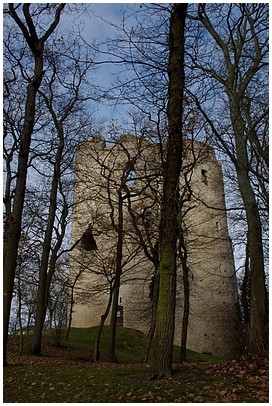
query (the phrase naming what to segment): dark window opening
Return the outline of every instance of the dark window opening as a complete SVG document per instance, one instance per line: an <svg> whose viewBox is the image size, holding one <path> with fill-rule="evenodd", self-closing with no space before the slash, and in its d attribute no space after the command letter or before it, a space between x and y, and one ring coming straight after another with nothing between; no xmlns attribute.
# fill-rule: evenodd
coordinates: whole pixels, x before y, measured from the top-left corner
<svg viewBox="0 0 272 406"><path fill-rule="evenodd" d="M90 223L88 227L84 233L82 234L81 241L81 245L85 251L88 251L97 250L97 245L92 232L92 224Z"/></svg>
<svg viewBox="0 0 272 406"><path fill-rule="evenodd" d="M205 183L206 185L208 184L207 175L207 171L203 169L201 171L201 181Z"/></svg>
<svg viewBox="0 0 272 406"><path fill-rule="evenodd" d="M117 309L117 318L116 325L119 326L123 326L123 306L118 306Z"/></svg>

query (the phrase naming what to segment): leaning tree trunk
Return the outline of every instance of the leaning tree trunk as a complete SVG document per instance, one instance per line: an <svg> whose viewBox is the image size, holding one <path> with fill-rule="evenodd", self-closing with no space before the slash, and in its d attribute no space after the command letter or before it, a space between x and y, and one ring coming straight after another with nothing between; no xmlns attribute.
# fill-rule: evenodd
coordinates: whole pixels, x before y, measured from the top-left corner
<svg viewBox="0 0 272 406"><path fill-rule="evenodd" d="M179 179L182 163L182 125L184 78L184 35L187 4L181 3L173 4L170 20L168 74L169 78L168 97L169 97L167 110L169 129L169 134L167 154L164 177L162 209L159 240L160 242L159 250L160 254L159 271L159 276L160 280L156 327L155 343L153 367L154 374L160 376L170 378L172 374L172 363L175 322L176 282L176 258L178 229L177 225L178 215Z"/></svg>

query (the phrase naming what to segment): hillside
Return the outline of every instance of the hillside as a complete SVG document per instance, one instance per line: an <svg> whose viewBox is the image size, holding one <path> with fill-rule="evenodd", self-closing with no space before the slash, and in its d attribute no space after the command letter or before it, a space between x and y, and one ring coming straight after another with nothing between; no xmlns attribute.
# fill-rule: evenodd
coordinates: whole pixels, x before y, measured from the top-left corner
<svg viewBox="0 0 272 406"><path fill-rule="evenodd" d="M31 336L24 336L24 352L22 356L18 355L19 336L11 336L9 344L9 366L4 369L4 403L41 403L45 402L64 403L145 402L177 402L181 403L202 402L268 402L268 361L263 359L244 359L224 362L207 355L188 351L188 362L181 364L175 362L172 380L153 379L150 366L144 366L140 363L146 338L142 333L124 328L118 328L117 335L117 348L118 364L111 364L106 362L108 327L103 333L101 343L101 359L99 363L92 362L92 349L96 328L89 329L72 329L69 343L65 342L63 333L63 342L61 346L56 346L52 332L45 332L43 343L43 357L30 356ZM175 348L175 357L174 361L178 360L179 348Z"/></svg>

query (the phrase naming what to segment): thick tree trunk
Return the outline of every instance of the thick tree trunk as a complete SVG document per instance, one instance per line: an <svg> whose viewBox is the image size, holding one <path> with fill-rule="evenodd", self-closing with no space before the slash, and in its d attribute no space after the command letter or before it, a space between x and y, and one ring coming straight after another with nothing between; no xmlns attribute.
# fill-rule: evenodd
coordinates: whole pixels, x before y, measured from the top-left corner
<svg viewBox="0 0 272 406"><path fill-rule="evenodd" d="M265 283L264 260L263 252L262 231L260 216L258 206L250 180L250 176L247 149L247 141L244 130L243 120L237 99L239 100L238 95L235 97L229 93L231 117L236 146L237 156L237 162L236 166L239 188L242 198L244 204L248 228L248 244L250 264L251 309L250 317L249 347L251 352L256 353L261 353L268 348L267 324L268 320L267 295Z"/></svg>
<svg viewBox="0 0 272 406"><path fill-rule="evenodd" d="M3 256L3 349L3 361L5 366L9 323L11 304L18 251L19 240L21 233L21 229L22 215L24 203L28 162L32 131L34 127L36 95L41 84L43 72L43 58L44 44L56 28L60 20L60 15L66 4L59 4L56 9L54 18L48 29L44 32L42 37L39 39L36 32L35 26L30 13L30 3L25 3L21 6L25 21L21 20L13 3L9 3L9 11L11 16L20 29L34 57L34 68L33 77L29 83L27 90L23 128L20 140L17 175L12 212L5 222Z"/></svg>
<svg viewBox="0 0 272 406"><path fill-rule="evenodd" d="M262 158L268 163L267 151L260 148L258 137L252 125L250 114L250 105L245 101L255 97L251 92L251 81L253 85L256 74L260 75L261 66L266 66L266 52L261 44L256 28L249 12L244 10L241 15L238 29L229 27L229 37L224 40L208 18L204 3L199 5L198 19L202 22L214 39L222 52L227 71L227 75L224 81L221 72L210 70L216 80L223 84L229 101L229 108L235 144L235 153L227 152L235 164L239 189L244 205L248 230L248 243L250 266L251 305L250 326L250 350L255 353L264 351L268 346L267 324L268 320L267 295L265 284L265 278L262 233L261 222L257 200L251 182L250 163L248 159L248 142L255 138L255 147ZM250 45L251 55L245 60L245 51ZM236 48L234 53L232 48L234 37L238 33L235 43ZM218 137L220 141L224 144L223 138Z"/></svg>
<svg viewBox="0 0 272 406"><path fill-rule="evenodd" d="M43 46L39 43L35 56L34 76L28 86L25 107L25 116L20 145L18 161L17 177L14 198L12 214L5 220L3 255L3 361L6 366L6 354L8 335L9 322L11 305L16 266L19 241L21 233L21 229L22 215L24 202L29 153L31 140L31 136L33 131L35 114L35 101L37 92L41 83L43 68Z"/></svg>
<svg viewBox="0 0 272 406"><path fill-rule="evenodd" d="M238 180L240 184L240 190L244 202L248 227L248 237L250 264L250 276L251 298L250 325L249 344L251 353L261 353L268 348L267 325L268 320L267 309L267 294L265 284L264 261L263 256L262 237L261 224L258 207L249 180L244 175L244 169L237 170Z"/></svg>
<svg viewBox="0 0 272 406"><path fill-rule="evenodd" d="M177 224L178 214L179 179L182 162L182 125L184 78L184 36L185 22L187 10L187 4L182 3L178 3L173 5L170 22L169 47L169 61L168 68L169 82L168 95L169 99L167 112L168 116L169 132L168 147L165 168L163 191L162 213L160 227L160 241L159 250L160 254L159 271L160 284L159 289L155 342L153 369L155 375L162 376L169 378L172 374L172 360L175 323L176 279L176 257L178 230Z"/></svg>

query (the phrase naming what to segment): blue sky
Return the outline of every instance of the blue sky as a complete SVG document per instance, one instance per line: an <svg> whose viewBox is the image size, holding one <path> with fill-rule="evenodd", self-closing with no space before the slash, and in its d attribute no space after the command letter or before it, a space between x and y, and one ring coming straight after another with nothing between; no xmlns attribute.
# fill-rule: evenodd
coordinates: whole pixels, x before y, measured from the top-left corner
<svg viewBox="0 0 272 406"><path fill-rule="evenodd" d="M113 39L119 34L123 33L115 27L121 26L124 12L126 16L126 28L135 25L135 20L132 15L134 10L141 10L140 7L143 3L132 3L127 2L123 3L88 3L88 12L84 15L78 18L82 23L84 37L89 44L94 39L96 39L100 42L108 38ZM129 126L127 123L130 118L128 112L131 107L126 107L120 103L111 106L105 103L96 105L98 109L96 112L98 119L105 121L115 120L125 130L130 130ZM98 85L99 84L110 87L117 75L122 71L122 78L129 73L125 70L124 66L109 64L98 66L95 76ZM98 58L100 61L103 56ZM128 19L129 15L132 17Z"/></svg>
<svg viewBox="0 0 272 406"><path fill-rule="evenodd" d="M135 5L124 3L88 3L88 8L85 14L81 14L74 22L79 25L82 30L82 34L87 43L91 43L94 39L100 42L109 38L115 38L118 32L114 26L118 26L121 24L123 12L129 7L135 7ZM96 107L94 117L103 122L114 120L119 122L120 124L127 119L125 119L126 113L124 107L121 105L111 106L105 103L96 104ZM97 84L108 88L114 80L114 75L120 72L121 67L111 64L97 66L95 72L91 72L92 76ZM103 57L99 57L98 60L103 60ZM66 14L63 19L67 19ZM136 5L137 8L140 5Z"/></svg>

